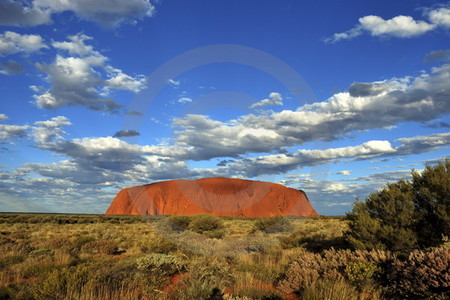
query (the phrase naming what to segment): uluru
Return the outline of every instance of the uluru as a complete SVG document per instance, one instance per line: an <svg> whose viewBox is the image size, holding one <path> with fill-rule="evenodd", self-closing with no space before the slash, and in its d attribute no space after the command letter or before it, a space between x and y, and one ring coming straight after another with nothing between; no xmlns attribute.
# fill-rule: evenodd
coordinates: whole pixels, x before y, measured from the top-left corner
<svg viewBox="0 0 450 300"><path fill-rule="evenodd" d="M268 217L278 215L312 217L318 216L308 199L305 192L278 184L267 182L218 177L195 180L171 180L158 182L150 184L122 189L115 198L106 212L107 215L194 215L204 213L208 213L219 216L248 217Z"/></svg>

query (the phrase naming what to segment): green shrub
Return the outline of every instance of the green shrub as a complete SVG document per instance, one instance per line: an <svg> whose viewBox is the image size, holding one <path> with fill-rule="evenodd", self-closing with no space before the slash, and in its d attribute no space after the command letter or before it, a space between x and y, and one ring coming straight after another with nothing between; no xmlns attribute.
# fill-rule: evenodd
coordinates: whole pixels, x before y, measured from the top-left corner
<svg viewBox="0 0 450 300"><path fill-rule="evenodd" d="M349 224L350 230L346 234L347 241L356 249L364 249L369 250L376 249L407 252L417 247L417 238L414 230L415 222L415 209L412 201L413 195L413 190L410 182L402 180L396 183L390 184L380 192L371 194L364 202L356 202L352 211L347 216L350 221Z"/></svg>
<svg viewBox="0 0 450 300"><path fill-rule="evenodd" d="M37 300L60 299L65 299L66 295L72 293L80 293L82 289L87 283L92 275L88 268L81 266L79 267L66 267L61 269L57 269L52 272L39 284L34 285L32 291L33 295Z"/></svg>
<svg viewBox="0 0 450 300"><path fill-rule="evenodd" d="M417 208L417 229L419 245L423 247L433 247L442 245L446 239L450 238L450 159L446 159L445 163L440 163L435 166L426 166L425 170L421 173L414 171L412 173L412 184L415 194L413 199L415 207Z"/></svg>
<svg viewBox="0 0 450 300"><path fill-rule="evenodd" d="M279 244L279 240L270 236L257 236L255 237L250 237L246 239L245 244L246 248L245 246L246 251L251 252L263 252L272 248Z"/></svg>
<svg viewBox="0 0 450 300"><path fill-rule="evenodd" d="M271 233L284 232L289 231L293 229L293 227L291 223L286 217L279 215L278 215L274 217L264 218L260 218L256 220L254 226L255 224L256 229L262 231L266 233Z"/></svg>
<svg viewBox="0 0 450 300"><path fill-rule="evenodd" d="M193 217L192 220L189 225L189 229L193 231L201 234L205 232L215 231L224 229L223 221L218 217L210 214L201 214Z"/></svg>
<svg viewBox="0 0 450 300"><path fill-rule="evenodd" d="M85 253L94 254L101 254L112 255L116 253L118 249L117 243L115 241L107 240L97 240L86 243L82 246L81 251Z"/></svg>
<svg viewBox="0 0 450 300"><path fill-rule="evenodd" d="M450 235L450 159L435 166L427 166L423 172L412 172L412 182L403 180L390 184L380 192L372 194L363 202L356 202L352 210L347 216L350 229L345 236L350 245L357 249L385 249L407 253L419 247L423 248L442 245Z"/></svg>
<svg viewBox="0 0 450 300"><path fill-rule="evenodd" d="M192 217L191 216L181 215L172 215L165 219L165 223L169 226L171 230L176 231L182 231L187 230L189 226L192 219Z"/></svg>
<svg viewBox="0 0 450 300"><path fill-rule="evenodd" d="M407 258L403 259L400 258L393 261L387 275L387 280L388 288L393 289L398 294L404 297L436 297L440 295L450 297L450 250L445 248L435 248L428 251L421 251L417 250L412 252Z"/></svg>
<svg viewBox="0 0 450 300"><path fill-rule="evenodd" d="M224 261L214 257L208 257L206 258L196 258L188 265L188 276L183 279L179 288L174 295L174 299L184 299L188 300L193 299L208 299L216 290L216 294L224 291L228 287L232 286L235 282L236 279L231 270L230 266Z"/></svg>
<svg viewBox="0 0 450 300"><path fill-rule="evenodd" d="M176 244L168 239L163 237L159 235L158 235L148 241L142 248L141 246L141 251L145 253L155 253L168 254L177 251L178 248Z"/></svg>
<svg viewBox="0 0 450 300"><path fill-rule="evenodd" d="M301 300L322 300L326 299L339 300L360 300L359 294L354 287L341 280L336 281L322 280L318 280L313 283L305 288L301 295Z"/></svg>
<svg viewBox="0 0 450 300"><path fill-rule="evenodd" d="M83 246L84 245L90 242L95 241L95 238L91 236L83 235L82 236L78 236L74 239L73 243L73 247L78 250L80 250Z"/></svg>
<svg viewBox="0 0 450 300"><path fill-rule="evenodd" d="M379 266L373 262L365 261L360 261L356 262L352 262L348 264L345 268L344 272L348 280L352 283L358 287L362 287L366 283L371 280L374 279L381 270Z"/></svg>
<svg viewBox="0 0 450 300"><path fill-rule="evenodd" d="M164 277L170 276L178 272L179 272L185 268L184 264L180 257L172 255L155 253L138 259L136 262L137 269L144 272L149 273L157 274Z"/></svg>

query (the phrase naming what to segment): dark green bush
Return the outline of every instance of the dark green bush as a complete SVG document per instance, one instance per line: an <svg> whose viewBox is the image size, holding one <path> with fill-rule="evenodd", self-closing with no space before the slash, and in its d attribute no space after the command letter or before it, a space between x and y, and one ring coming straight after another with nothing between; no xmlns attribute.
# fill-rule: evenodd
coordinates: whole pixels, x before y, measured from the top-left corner
<svg viewBox="0 0 450 300"><path fill-rule="evenodd" d="M267 233L271 233L284 232L289 231L293 229L293 227L291 223L286 217L279 215L276 216L268 218L260 218L256 220L254 224L257 230L263 231L263 232Z"/></svg>
<svg viewBox="0 0 450 300"><path fill-rule="evenodd" d="M165 221L168 226L169 226L171 230L176 231L182 231L187 230L189 226L192 219L192 217L191 216L181 215L172 215L174 216L169 216Z"/></svg>
<svg viewBox="0 0 450 300"><path fill-rule="evenodd" d="M345 236L350 245L356 249L386 249L405 253L415 249L441 245L450 235L450 159L444 163L440 163L433 167L428 165L422 173L412 172L412 182L403 180L389 185L380 192L372 194L363 202L356 202L352 210L347 216L350 228Z"/></svg>
<svg viewBox="0 0 450 300"><path fill-rule="evenodd" d="M435 247L443 244L444 240L450 238L450 159L435 166L426 166L425 170L421 173L414 171L412 173L412 184L414 192L414 204L417 209L417 229L419 245L422 247Z"/></svg>
<svg viewBox="0 0 450 300"><path fill-rule="evenodd" d="M223 222L219 217L209 214L201 214L193 217L192 220L189 225L189 229L193 231L201 234L205 232L212 231L220 230L224 228Z"/></svg>

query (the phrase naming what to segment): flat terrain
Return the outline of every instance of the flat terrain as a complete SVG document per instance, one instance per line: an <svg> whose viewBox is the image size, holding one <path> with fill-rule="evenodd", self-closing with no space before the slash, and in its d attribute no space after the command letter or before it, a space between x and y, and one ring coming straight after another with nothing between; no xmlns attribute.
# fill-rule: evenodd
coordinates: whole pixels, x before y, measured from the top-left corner
<svg viewBox="0 0 450 300"><path fill-rule="evenodd" d="M418 252L411 268L404 256L399 258L386 251L365 251L348 249L343 235L348 228L348 222L342 217L301 218L297 217L247 218L215 217L210 215L184 216L118 216L51 214L23 214L5 213L0 215L0 299L226 299L331 299L335 300L368 299L404 299L401 293L410 285L401 286L403 278L398 276L406 268L411 276L411 282L422 284L424 291L430 291L432 296L448 293L445 282L440 283L444 288L433 290L426 285L436 283L436 278L427 279L430 259L442 262L450 253L444 248L428 252ZM420 267L420 256L426 269L415 270ZM416 277L422 271L425 276Z"/></svg>

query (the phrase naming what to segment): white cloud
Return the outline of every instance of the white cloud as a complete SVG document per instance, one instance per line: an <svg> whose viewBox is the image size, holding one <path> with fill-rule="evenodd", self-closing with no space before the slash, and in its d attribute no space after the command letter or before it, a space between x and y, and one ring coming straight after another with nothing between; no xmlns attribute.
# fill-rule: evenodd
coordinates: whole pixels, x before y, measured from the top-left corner
<svg viewBox="0 0 450 300"><path fill-rule="evenodd" d="M44 10L39 7L35 6L35 1L30 5L26 5L25 6L26 2L20 1L0 0L0 25L21 26L34 26L42 24L47 24L51 23L51 14L49 10Z"/></svg>
<svg viewBox="0 0 450 300"><path fill-rule="evenodd" d="M275 92L271 92L267 98L260 101L251 105L250 108L253 108L267 106L279 105L283 105L283 99L280 93Z"/></svg>
<svg viewBox="0 0 450 300"><path fill-rule="evenodd" d="M137 93L146 88L146 83L147 83L146 79L144 75L137 75L133 77L122 72L122 70L114 68L107 66L106 69L107 70L109 79L105 83L106 91L113 89L127 90L132 92Z"/></svg>
<svg viewBox="0 0 450 300"><path fill-rule="evenodd" d="M168 79L168 80L167 82L173 86L176 87L180 86L181 82L182 81L177 80L179 81L172 79Z"/></svg>
<svg viewBox="0 0 450 300"><path fill-rule="evenodd" d="M91 45L85 45L85 41L93 40L91 39L93 38L81 33L76 35L68 36L69 41L59 42L53 42L52 45L54 48L63 50L67 51L70 55L83 56L90 56L103 57L98 51L95 51Z"/></svg>
<svg viewBox="0 0 450 300"><path fill-rule="evenodd" d="M286 110L259 115L249 114L227 122L213 120L204 115L188 115L182 118L175 118L173 124L176 128L174 141L174 145L186 148L186 154L189 159L200 160L216 157L235 157L250 153L259 153L282 152L288 147L298 146L313 141L332 141L359 131L380 128L391 128L401 122L428 122L436 119L443 115L450 113L450 104L447 100L450 96L450 64L445 64L439 67L433 68L430 73L424 73L416 77L395 78L388 80L365 83L354 82L346 92L337 93L325 101L304 105L295 110Z"/></svg>
<svg viewBox="0 0 450 300"><path fill-rule="evenodd" d="M433 24L429 24L423 21L418 21L409 16L405 16L401 15L388 20L384 20L383 18L376 16L370 15L372 16L366 16L359 19L362 29L367 31L373 36L380 36L384 35L402 38L407 38L416 36L421 35L429 31L433 30L435 26Z"/></svg>
<svg viewBox="0 0 450 300"><path fill-rule="evenodd" d="M33 127L33 137L36 143L41 144L46 144L51 142L64 140L62 136L67 133L61 129L64 126L68 126L72 125L68 118L64 116L58 116L46 121L38 121L34 123L37 126Z"/></svg>
<svg viewBox="0 0 450 300"><path fill-rule="evenodd" d="M450 9L448 8L443 7L435 10L431 10L429 13L429 18L432 23L438 25L436 26L441 26L445 28L450 28Z"/></svg>
<svg viewBox="0 0 450 300"><path fill-rule="evenodd" d="M350 171L352 170L343 170L336 173L342 175L346 176L350 176L352 172Z"/></svg>
<svg viewBox="0 0 450 300"><path fill-rule="evenodd" d="M33 96L36 104L39 108L50 109L54 109L66 106L82 106L92 110L111 111L115 111L123 105L108 97L112 90L126 90L137 93L146 87L146 80L143 75L138 75L133 77L122 72L122 70L115 68L107 64L108 58L104 56L90 45L86 45L85 42L93 39L83 34L78 34L73 36L68 37L69 41L51 43L55 48L66 51L73 56L67 57L57 54L54 62L50 64L38 63L37 68L41 71L47 74L47 80L51 86L49 89L33 88L34 91L39 93Z"/></svg>
<svg viewBox="0 0 450 300"><path fill-rule="evenodd" d="M73 0L69 1L63 0L35 0L30 3L29 1L22 1L12 2L8 0L2 0L0 3L0 25L25 26L33 26L51 23L51 14L59 13L70 11L80 18L87 20L94 21L105 26L116 26L125 23L135 24L139 20L147 17L151 17L155 12L155 7L147 0L135 0L119 1L101 0L92 1L88 0Z"/></svg>
<svg viewBox="0 0 450 300"><path fill-rule="evenodd" d="M427 15L430 21L416 20L410 16L400 15L387 20L375 15L370 15L359 18L359 24L347 31L340 33L336 33L331 37L324 40L332 43L340 41L352 39L366 33L368 33L373 36L384 36L402 38L409 38L419 36L439 28L450 28L450 9L446 7L442 7L437 9L429 9Z"/></svg>
<svg viewBox="0 0 450 300"><path fill-rule="evenodd" d="M22 35L11 31L7 31L0 35L0 56L22 52L29 53L37 51L43 48L49 48L43 41L42 37L38 35L26 34Z"/></svg>
<svg viewBox="0 0 450 300"><path fill-rule="evenodd" d="M9 141L18 139L27 136L27 135L26 131L30 128L26 125L14 125L0 124L0 143L6 143ZM0 114L0 122L6 121L10 118L5 114Z"/></svg>
<svg viewBox="0 0 450 300"><path fill-rule="evenodd" d="M179 103L188 103L192 102L192 99L188 97L181 97L176 101Z"/></svg>
<svg viewBox="0 0 450 300"><path fill-rule="evenodd" d="M26 130L30 129L29 128L28 126L24 125L25 126L0 124L0 143L3 142L10 140L14 140L23 137L27 136Z"/></svg>

